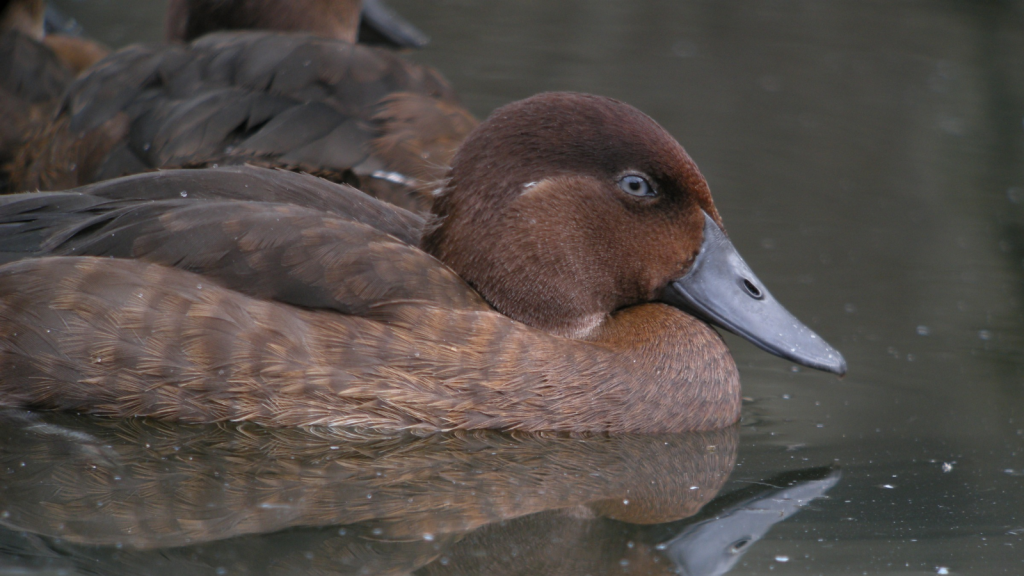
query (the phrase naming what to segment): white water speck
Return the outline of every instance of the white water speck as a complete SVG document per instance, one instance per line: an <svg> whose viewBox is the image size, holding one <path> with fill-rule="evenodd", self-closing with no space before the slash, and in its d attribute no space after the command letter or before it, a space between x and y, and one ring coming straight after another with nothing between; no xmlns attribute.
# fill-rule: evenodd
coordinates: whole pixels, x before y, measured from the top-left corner
<svg viewBox="0 0 1024 576"><path fill-rule="evenodd" d="M953 470L953 466L952 464L947 462L943 462L942 467L942 471L945 473L951 472Z"/></svg>
<svg viewBox="0 0 1024 576"><path fill-rule="evenodd" d="M782 563L785 563L789 561L789 557L784 555L779 555L775 556L775 561Z"/></svg>

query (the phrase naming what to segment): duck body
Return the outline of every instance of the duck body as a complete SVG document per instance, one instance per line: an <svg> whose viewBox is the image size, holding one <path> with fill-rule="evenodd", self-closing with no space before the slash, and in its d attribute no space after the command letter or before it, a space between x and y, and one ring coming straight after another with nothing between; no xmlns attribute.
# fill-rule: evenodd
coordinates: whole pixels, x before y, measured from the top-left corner
<svg viewBox="0 0 1024 576"><path fill-rule="evenodd" d="M648 117L615 100L555 92L499 109L462 145L430 220L312 176L248 167L150 173L97 184L76 191L7 196L0 203L0 315L0 401L5 405L83 411L119 417L141 415L186 422L251 421L272 426L327 424L385 428L667 432L720 428L738 420L740 404L738 371L717 331L676 303L692 275L700 276L718 218L702 177L680 146ZM636 177L649 184L650 195L635 195ZM764 347L780 346L755 334L750 338ZM814 366L819 350L805 354Z"/></svg>
<svg viewBox="0 0 1024 576"><path fill-rule="evenodd" d="M136 45L118 51L69 87L65 101L47 131L29 144L11 174L17 189L65 189L105 179L161 168L202 167L247 163L310 172L335 181L354 184L385 199L418 210L429 210L428 188L439 178L457 146L477 121L459 105L452 89L435 70L408 62L391 51L306 34L257 31L212 33L188 45Z"/></svg>
<svg viewBox="0 0 1024 576"><path fill-rule="evenodd" d="M0 392L5 404L94 412L117 417L142 415L193 423L247 419L271 426L317 424L436 429L475 428L589 430L629 430L642 421L645 431L723 427L736 419L739 406L737 370L719 336L704 323L660 303L619 313L592 343L552 336L499 314L451 270L417 247L425 220L370 198L356 190L303 175L243 167L196 171L169 171L100 183L81 192L7 197L4 213L13 214L19 197L25 224L29 258L4 266L0 278L4 339ZM641 383L649 375L637 363L676 382L720 381L721 387L679 385L653 398ZM240 200L248 189L300 192ZM61 215L49 225L39 202ZM704 362L688 362L679 352L698 354ZM135 370L120 365L130 357Z"/></svg>

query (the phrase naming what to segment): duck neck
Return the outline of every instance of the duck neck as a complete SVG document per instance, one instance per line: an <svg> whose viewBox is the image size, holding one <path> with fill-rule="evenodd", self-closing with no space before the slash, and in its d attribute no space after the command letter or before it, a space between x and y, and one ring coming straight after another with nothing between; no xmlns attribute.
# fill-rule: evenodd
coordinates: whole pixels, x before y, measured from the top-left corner
<svg viewBox="0 0 1024 576"><path fill-rule="evenodd" d="M736 422L739 418L741 405L739 375L734 360L720 335L707 324L677 309L664 304L645 304L626 308L612 315L594 332L591 341L621 357L616 376L625 387L622 393L624 422L643 423L646 432L672 432L684 430L718 429Z"/></svg>
<svg viewBox="0 0 1024 576"><path fill-rule="evenodd" d="M362 0L171 0L168 10L166 33L168 41L189 41L205 34L221 30L262 29L290 32L309 32L319 36L337 39L355 43L357 39L362 5Z"/></svg>

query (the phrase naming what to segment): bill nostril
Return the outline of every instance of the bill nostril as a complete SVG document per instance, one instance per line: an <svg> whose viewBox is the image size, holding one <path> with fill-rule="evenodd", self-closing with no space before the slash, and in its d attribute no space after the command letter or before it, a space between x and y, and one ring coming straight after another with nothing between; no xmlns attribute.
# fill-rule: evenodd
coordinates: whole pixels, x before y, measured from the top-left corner
<svg viewBox="0 0 1024 576"><path fill-rule="evenodd" d="M762 291L752 282L748 279L744 278L742 281L742 285L748 294L752 297L756 299L762 299L763 295Z"/></svg>
<svg viewBox="0 0 1024 576"><path fill-rule="evenodd" d="M750 541L749 538L743 538L733 543L730 547L729 552L732 554L736 554L742 551L747 545Z"/></svg>

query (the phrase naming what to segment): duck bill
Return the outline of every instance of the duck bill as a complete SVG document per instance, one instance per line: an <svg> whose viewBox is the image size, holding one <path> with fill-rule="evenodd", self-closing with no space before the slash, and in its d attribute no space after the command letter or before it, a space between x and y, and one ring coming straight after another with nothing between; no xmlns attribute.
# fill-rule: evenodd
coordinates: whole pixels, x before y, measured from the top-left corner
<svg viewBox="0 0 1024 576"><path fill-rule="evenodd" d="M429 41L429 37L415 26L400 16L380 0L363 0L359 33L359 42L364 44L379 45L400 49L409 48L417 49L425 46Z"/></svg>
<svg viewBox="0 0 1024 576"><path fill-rule="evenodd" d="M711 217L704 213L705 220L703 244L691 270L685 275L669 283L662 298L667 303L693 313L707 321L739 335L765 351L805 366L841 375L846 373L846 363L842 355L778 303L754 274L727 237Z"/></svg>

